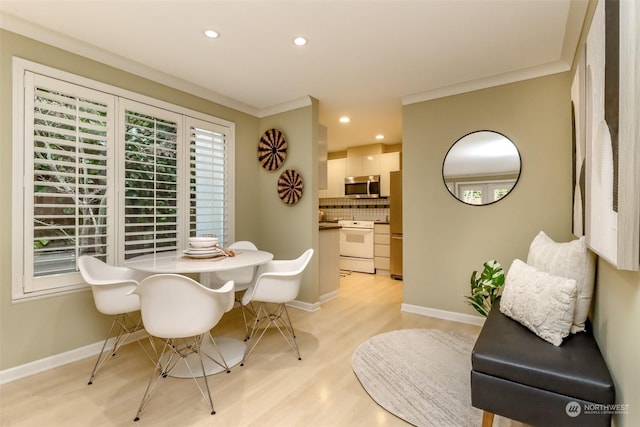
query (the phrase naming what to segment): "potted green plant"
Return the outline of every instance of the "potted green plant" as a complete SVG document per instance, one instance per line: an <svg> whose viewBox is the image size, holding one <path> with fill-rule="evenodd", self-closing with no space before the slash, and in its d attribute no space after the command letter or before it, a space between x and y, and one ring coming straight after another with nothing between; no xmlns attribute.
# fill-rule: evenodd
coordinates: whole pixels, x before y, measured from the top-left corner
<svg viewBox="0 0 640 427"><path fill-rule="evenodd" d="M471 296L464 296L467 301L477 312L486 317L491 309L494 302L500 298L501 289L505 282L505 277L503 269L500 263L495 260L491 260L484 263L484 270L478 275L478 271L473 271L470 281L471 289Z"/></svg>

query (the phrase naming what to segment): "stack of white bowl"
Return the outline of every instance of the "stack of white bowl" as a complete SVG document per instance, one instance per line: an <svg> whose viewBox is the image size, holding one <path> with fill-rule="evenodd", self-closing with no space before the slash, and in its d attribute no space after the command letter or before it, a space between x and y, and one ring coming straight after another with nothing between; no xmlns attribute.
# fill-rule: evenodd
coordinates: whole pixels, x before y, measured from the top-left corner
<svg viewBox="0 0 640 427"><path fill-rule="evenodd" d="M217 246L219 243L219 239L215 237L201 236L203 237L191 237L188 239L189 247L182 252L189 257L196 258L210 258L224 255L224 252Z"/></svg>
<svg viewBox="0 0 640 427"><path fill-rule="evenodd" d="M190 237L188 240L190 248L201 249L212 248L218 245L219 241L218 237L206 236L199 237Z"/></svg>

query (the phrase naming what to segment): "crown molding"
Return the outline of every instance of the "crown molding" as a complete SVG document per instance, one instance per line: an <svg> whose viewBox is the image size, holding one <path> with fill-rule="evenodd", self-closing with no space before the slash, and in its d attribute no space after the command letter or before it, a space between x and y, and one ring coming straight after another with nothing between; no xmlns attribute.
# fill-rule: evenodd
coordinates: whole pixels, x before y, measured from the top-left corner
<svg viewBox="0 0 640 427"><path fill-rule="evenodd" d="M65 35L33 24L22 19L0 11L0 28L70 52L121 70L153 81L201 98L208 100L253 116L258 117L260 112L257 108L226 96L167 74L145 65Z"/></svg>
<svg viewBox="0 0 640 427"><path fill-rule="evenodd" d="M465 82L402 97L402 105L408 105L446 97L488 88L545 76L564 72L570 70L571 64L561 61L551 63L513 72L500 74L481 79Z"/></svg>
<svg viewBox="0 0 640 427"><path fill-rule="evenodd" d="M272 115L312 105L312 101L310 96L304 96L284 103L261 109L258 113L258 117L261 118Z"/></svg>

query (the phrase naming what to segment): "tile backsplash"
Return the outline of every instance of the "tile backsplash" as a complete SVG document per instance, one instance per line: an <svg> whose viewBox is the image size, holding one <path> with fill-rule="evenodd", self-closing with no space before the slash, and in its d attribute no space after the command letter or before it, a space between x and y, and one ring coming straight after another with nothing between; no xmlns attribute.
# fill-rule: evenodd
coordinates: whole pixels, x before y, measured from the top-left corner
<svg viewBox="0 0 640 427"><path fill-rule="evenodd" d="M344 219L384 221L385 222L389 220L389 200L385 198L375 199L332 198L319 198L319 209L324 212L324 216L321 220L328 221Z"/></svg>

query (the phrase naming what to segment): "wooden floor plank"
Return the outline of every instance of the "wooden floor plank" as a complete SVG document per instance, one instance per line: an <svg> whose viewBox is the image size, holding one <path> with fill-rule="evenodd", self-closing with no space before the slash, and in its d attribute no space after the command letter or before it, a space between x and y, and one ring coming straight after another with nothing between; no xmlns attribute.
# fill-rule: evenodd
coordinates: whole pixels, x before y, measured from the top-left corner
<svg viewBox="0 0 640 427"><path fill-rule="evenodd" d="M230 373L222 373L209 377L216 414L210 415L192 380L169 378L164 380L142 413L139 423L132 422L153 368L138 346L133 344L123 347L117 356L106 365L89 387L87 381L95 359L89 358L0 386L0 425L5 426L32 427L49 426L270 426L404 426L408 424L379 407L365 392L351 369L351 357L356 347L370 337L391 330L413 328L436 328L478 334L479 327L401 312L402 282L385 276L353 273L340 279L339 297L324 304L320 310L310 313L294 309L290 311L302 357L300 362L276 331L269 331L243 366L235 366ZM213 332L215 336L244 337L244 330L240 310L236 308L227 314ZM518 423L496 417L495 426L522 426Z"/></svg>

